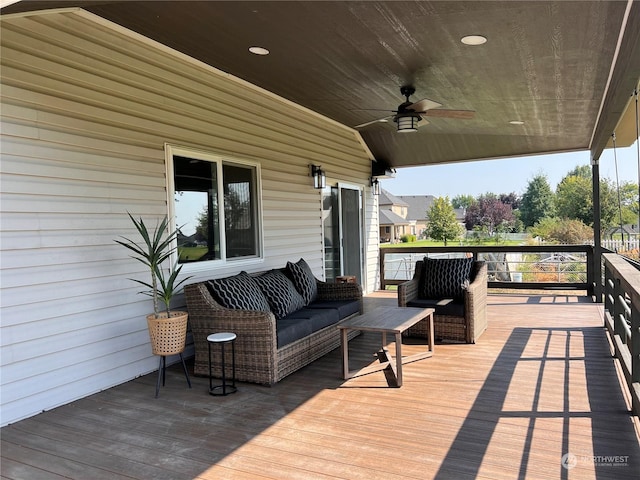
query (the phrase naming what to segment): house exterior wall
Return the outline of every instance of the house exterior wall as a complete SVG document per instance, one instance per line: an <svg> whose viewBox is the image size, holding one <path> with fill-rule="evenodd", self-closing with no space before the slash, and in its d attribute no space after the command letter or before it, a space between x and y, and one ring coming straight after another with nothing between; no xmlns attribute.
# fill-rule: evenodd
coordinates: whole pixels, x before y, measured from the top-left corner
<svg viewBox="0 0 640 480"><path fill-rule="evenodd" d="M396 214L403 218L407 218L407 212L408 210L406 206L398 205L392 205L391 207L391 211Z"/></svg>
<svg viewBox="0 0 640 480"><path fill-rule="evenodd" d="M150 301L129 278L147 278L144 269L113 241L121 236L136 236L126 212L153 222L168 213L165 144L172 144L260 164L264 252L261 260L235 262L215 270L194 272L191 281L283 266L288 261L304 257L319 278L323 276L323 241L320 191L313 189L308 164L319 164L336 179L364 186L365 213L366 290L373 289L377 267L377 208L368 184L371 160L356 132L78 9L1 18L2 105L1 262L1 421L2 426L153 371L158 366L150 347L145 317L152 309Z"/></svg>

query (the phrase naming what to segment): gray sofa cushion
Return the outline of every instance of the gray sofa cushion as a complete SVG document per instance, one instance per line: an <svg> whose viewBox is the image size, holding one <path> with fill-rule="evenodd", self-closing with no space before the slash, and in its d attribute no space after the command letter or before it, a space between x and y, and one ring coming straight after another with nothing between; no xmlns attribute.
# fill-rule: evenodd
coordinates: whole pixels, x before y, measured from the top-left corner
<svg viewBox="0 0 640 480"><path fill-rule="evenodd" d="M317 285L316 280L310 268L304 259L301 258L297 263L287 262L287 268L290 275L297 290L302 296L306 305L315 300L317 296Z"/></svg>
<svg viewBox="0 0 640 480"><path fill-rule="evenodd" d="M337 309L339 318L341 320L353 314L358 313L360 309L360 305L358 301L348 300L332 300L322 301L316 300L308 305L307 308L314 309Z"/></svg>
<svg viewBox="0 0 640 480"><path fill-rule="evenodd" d="M287 317L276 320L277 348L280 348L297 340L311 335L312 331L312 324L310 319L300 318L290 318Z"/></svg>
<svg viewBox="0 0 640 480"><path fill-rule="evenodd" d="M305 304L304 300L298 292L291 281L285 274L278 270L272 270L268 272L253 278L266 298L276 319L282 318L294 311L301 309Z"/></svg>
<svg viewBox="0 0 640 480"><path fill-rule="evenodd" d="M246 272L243 271L236 275L219 279L213 279L208 281L208 286L210 291L216 300L224 307L233 309L256 310L270 312L270 307L266 298L252 277Z"/></svg>
<svg viewBox="0 0 640 480"><path fill-rule="evenodd" d="M329 308L321 309L315 309L306 307L302 309L292 313L285 318L289 320L310 321L311 325L311 331L314 332L331 325L337 324L340 320L338 310Z"/></svg>
<svg viewBox="0 0 640 480"><path fill-rule="evenodd" d="M431 299L452 298L455 300L462 300L464 296L464 289L468 285L474 258L432 259L425 257L423 273L419 290L419 297L425 299Z"/></svg>

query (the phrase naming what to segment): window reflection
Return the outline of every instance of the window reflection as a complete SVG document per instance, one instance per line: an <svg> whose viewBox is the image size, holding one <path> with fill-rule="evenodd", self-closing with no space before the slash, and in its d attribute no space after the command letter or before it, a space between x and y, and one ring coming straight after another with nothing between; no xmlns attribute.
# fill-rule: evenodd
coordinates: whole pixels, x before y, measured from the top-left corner
<svg viewBox="0 0 640 480"><path fill-rule="evenodd" d="M176 221L178 228L178 242L179 262L184 263L258 255L258 238L256 190L256 168L222 163L222 179L218 178L218 162L203 160L181 156L174 156L174 197ZM224 226L220 225L219 196L220 189L223 193L224 210ZM223 246L222 237L226 240Z"/></svg>

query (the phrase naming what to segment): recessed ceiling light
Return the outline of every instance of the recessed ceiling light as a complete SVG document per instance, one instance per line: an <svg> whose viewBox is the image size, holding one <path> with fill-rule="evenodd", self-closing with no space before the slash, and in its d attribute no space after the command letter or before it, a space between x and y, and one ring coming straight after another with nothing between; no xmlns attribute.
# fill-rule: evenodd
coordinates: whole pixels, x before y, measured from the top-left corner
<svg viewBox="0 0 640 480"><path fill-rule="evenodd" d="M249 48L249 50L250 52L256 55L267 55L270 53L268 49L261 47L257 46L253 46Z"/></svg>
<svg viewBox="0 0 640 480"><path fill-rule="evenodd" d="M509 124L514 125L524 125L525 122L523 121L517 120L516 120L509 121Z"/></svg>
<svg viewBox="0 0 640 480"><path fill-rule="evenodd" d="M461 41L463 44L470 45L481 45L487 42L487 38L483 36L479 35L469 35L462 38L461 37Z"/></svg>

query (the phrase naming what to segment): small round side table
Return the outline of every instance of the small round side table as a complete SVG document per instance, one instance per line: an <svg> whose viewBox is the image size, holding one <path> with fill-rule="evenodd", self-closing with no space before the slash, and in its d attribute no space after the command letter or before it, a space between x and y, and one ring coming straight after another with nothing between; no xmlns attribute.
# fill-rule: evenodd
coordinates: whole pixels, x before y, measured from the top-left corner
<svg viewBox="0 0 640 480"><path fill-rule="evenodd" d="M208 343L209 363L209 392L211 395L224 396L237 391L235 384L235 379L236 375L235 370L235 347L236 333L222 332L208 335L207 339ZM219 344L221 349L221 361L222 383L213 387L213 376L211 356L211 344ZM231 344L232 354L232 373L231 384L227 383L226 373L225 352L225 345Z"/></svg>

